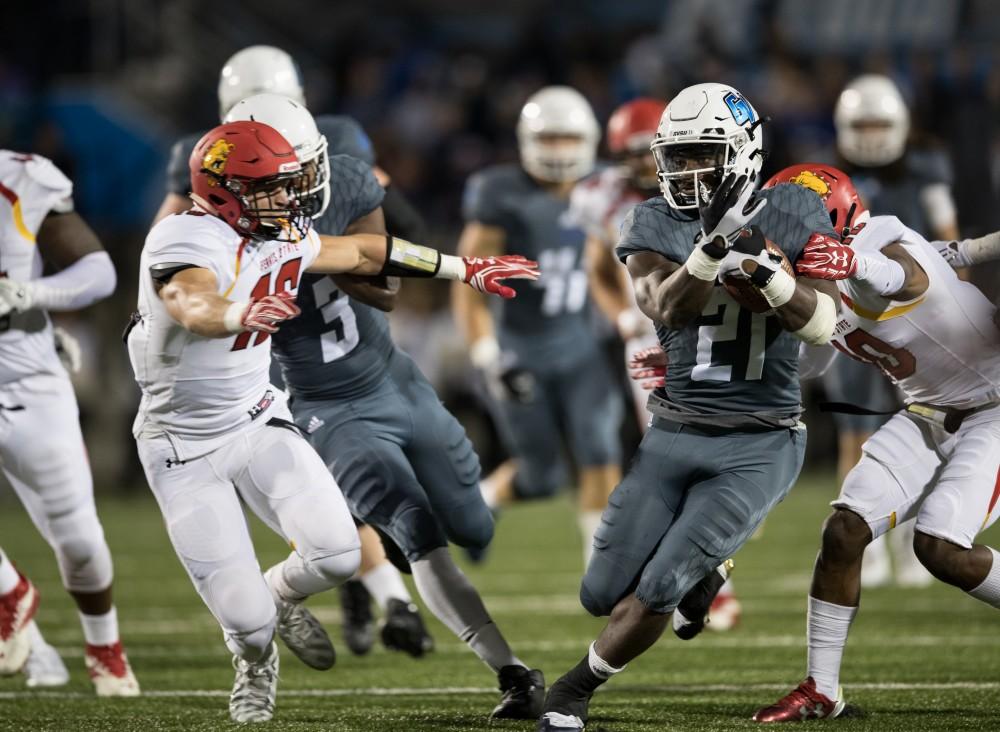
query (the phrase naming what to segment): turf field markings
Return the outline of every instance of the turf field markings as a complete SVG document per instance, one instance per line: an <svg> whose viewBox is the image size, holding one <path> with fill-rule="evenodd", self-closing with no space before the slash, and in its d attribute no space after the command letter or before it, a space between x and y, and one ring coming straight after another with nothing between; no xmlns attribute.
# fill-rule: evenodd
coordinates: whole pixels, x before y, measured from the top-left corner
<svg viewBox="0 0 1000 732"><path fill-rule="evenodd" d="M280 689L281 697L324 698L361 696L447 696L473 694L496 695L496 687L363 687L338 689ZM694 694L725 692L762 691L780 691L788 688L787 684L752 683L748 684L636 685L619 685L613 688L615 692L628 692ZM1000 682L876 682L850 684L851 691L947 691L958 690L981 691L1000 691ZM95 699L93 693L52 691L14 691L0 693L0 700L29 699ZM185 690L143 690L143 696L147 698L229 697L230 689L189 689Z"/></svg>

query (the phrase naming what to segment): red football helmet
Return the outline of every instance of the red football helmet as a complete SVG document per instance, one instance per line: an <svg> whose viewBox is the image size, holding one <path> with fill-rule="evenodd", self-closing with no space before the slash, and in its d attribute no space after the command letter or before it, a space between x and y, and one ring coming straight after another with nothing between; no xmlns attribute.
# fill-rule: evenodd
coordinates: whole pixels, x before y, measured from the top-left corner
<svg viewBox="0 0 1000 732"><path fill-rule="evenodd" d="M609 151L616 156L639 152L649 152L650 145L656 133L666 102L649 98L638 98L619 106L612 114L607 123L606 134Z"/></svg>
<svg viewBox="0 0 1000 732"><path fill-rule="evenodd" d="M296 184L304 172L291 144L275 129L265 124L251 121L237 121L218 126L206 133L196 145L189 160L192 194L200 204L209 206L239 234L255 239L302 238L308 230L309 218L300 211L295 195Z"/></svg>
<svg viewBox="0 0 1000 732"><path fill-rule="evenodd" d="M792 183L801 185L817 193L822 199L830 215L832 225L841 238L847 237L855 226L866 221L870 218L869 212L860 198L848 174L832 166L816 163L804 163L790 166L773 175L762 187L766 189L782 183Z"/></svg>

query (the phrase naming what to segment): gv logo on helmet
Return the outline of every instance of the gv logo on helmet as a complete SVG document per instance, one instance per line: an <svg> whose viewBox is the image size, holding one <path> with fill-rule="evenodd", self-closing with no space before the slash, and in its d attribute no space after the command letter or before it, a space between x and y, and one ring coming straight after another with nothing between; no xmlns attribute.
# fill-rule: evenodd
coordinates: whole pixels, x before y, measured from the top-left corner
<svg viewBox="0 0 1000 732"><path fill-rule="evenodd" d="M224 173L230 152L235 149L235 145L230 143L223 138L219 138L209 149L205 154L203 160L203 168L217 176L221 177ZM209 179L209 185L218 185L217 181Z"/></svg>
<svg viewBox="0 0 1000 732"><path fill-rule="evenodd" d="M730 92L725 95L724 100L732 115L736 123L741 126L756 121L755 115L751 107L747 101L739 95L734 92Z"/></svg>

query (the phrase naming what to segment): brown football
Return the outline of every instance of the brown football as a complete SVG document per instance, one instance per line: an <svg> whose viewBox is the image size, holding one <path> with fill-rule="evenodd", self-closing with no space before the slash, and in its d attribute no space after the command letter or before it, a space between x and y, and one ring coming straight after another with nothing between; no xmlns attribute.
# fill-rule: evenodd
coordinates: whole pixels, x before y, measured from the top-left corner
<svg viewBox="0 0 1000 732"><path fill-rule="evenodd" d="M723 284L727 291L737 303L755 313L763 313L769 311L771 307L757 289L746 279L730 276L723 279ZM765 240L767 250L770 254L780 257L782 267L788 274L795 276L794 269L784 252L775 244L769 240Z"/></svg>

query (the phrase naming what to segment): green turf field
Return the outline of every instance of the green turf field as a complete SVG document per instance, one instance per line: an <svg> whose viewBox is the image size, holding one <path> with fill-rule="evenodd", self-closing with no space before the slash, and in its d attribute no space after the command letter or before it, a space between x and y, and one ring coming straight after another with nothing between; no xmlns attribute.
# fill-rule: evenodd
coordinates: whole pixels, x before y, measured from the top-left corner
<svg viewBox="0 0 1000 732"><path fill-rule="evenodd" d="M43 598L38 621L46 637L63 652L74 678L66 689L45 693L28 693L21 678L0 679L0 730L212 730L229 728L227 698L233 675L221 634L194 591L169 546L154 502L145 495L133 500L102 499L99 506L115 558L117 599L124 640L146 696L136 700L95 700L83 668L81 633L72 604L60 587L53 558L15 501L0 502L0 543L38 584ZM770 517L763 536L738 555L735 579L744 607L743 625L728 634L708 633L687 644L668 636L595 697L589 730L752 730L751 713L793 687L804 676L804 601L820 524L835 489L832 479L804 481ZM867 717L832 723L849 730L1000 730L1000 624L994 611L947 587L919 591L885 590L867 592L849 644L843 677L848 699L867 710ZM421 661L379 650L360 660L342 652L334 669L324 673L309 670L284 650L275 719L266 730L377 730L441 732L490 729L533 730L530 722L489 725L485 720L497 696L494 676L434 619L429 620L438 650ZM602 623L584 614L576 600L581 558L569 501L564 499L510 509L503 515L487 565L467 570L519 655L553 680L581 657ZM262 563L271 563L284 553L280 542L257 523L254 528ZM315 598L310 605L339 639L336 594Z"/></svg>

